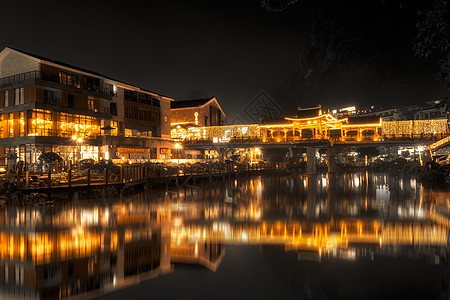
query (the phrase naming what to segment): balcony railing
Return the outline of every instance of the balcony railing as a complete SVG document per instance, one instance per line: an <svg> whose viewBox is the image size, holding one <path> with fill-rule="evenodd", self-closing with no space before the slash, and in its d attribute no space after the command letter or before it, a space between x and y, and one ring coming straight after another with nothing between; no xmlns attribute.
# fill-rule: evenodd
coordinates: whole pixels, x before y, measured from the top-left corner
<svg viewBox="0 0 450 300"><path fill-rule="evenodd" d="M7 85L9 85L15 83L20 82L31 79L41 78L41 72L39 71L30 71L32 72L28 72L10 76L2 78L0 78L0 87Z"/></svg>
<svg viewBox="0 0 450 300"><path fill-rule="evenodd" d="M64 85L60 81L59 75L57 76L39 71L31 71L29 72L23 73L2 78L0 78L0 88L6 86L16 83L22 82L26 80L35 79L40 79L60 84ZM85 89L95 93L100 93L112 97L117 95L117 93L108 88L101 88L99 87L94 89L85 87ZM73 86L71 85L65 85L67 86ZM72 87L80 88L76 86Z"/></svg>

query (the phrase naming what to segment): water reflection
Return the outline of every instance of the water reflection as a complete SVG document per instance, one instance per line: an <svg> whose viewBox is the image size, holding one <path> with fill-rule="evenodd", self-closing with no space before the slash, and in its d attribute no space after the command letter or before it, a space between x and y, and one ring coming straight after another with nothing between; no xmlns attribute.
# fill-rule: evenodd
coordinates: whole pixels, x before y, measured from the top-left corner
<svg viewBox="0 0 450 300"><path fill-rule="evenodd" d="M199 187L185 185L177 188L157 190L105 200L58 202L52 207L26 207L0 206L0 298L29 299L58 299L83 294L85 298L92 298L119 287L131 285L173 271L173 264L181 263L197 264L216 272L225 254L225 244L283 245L285 251L296 252L299 260L323 261L337 259L354 260L365 257L374 260L386 256L424 257L433 263L439 263L447 252L449 220L448 207L448 193L424 189L415 179L395 178L385 174L362 173L329 175L243 178Z"/></svg>

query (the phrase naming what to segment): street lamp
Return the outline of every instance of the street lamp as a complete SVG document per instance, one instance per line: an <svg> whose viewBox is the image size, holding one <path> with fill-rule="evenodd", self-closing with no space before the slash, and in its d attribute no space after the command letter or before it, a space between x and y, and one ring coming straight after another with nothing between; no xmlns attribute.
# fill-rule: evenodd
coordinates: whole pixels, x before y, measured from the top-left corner
<svg viewBox="0 0 450 300"><path fill-rule="evenodd" d="M176 143L174 146L176 150L177 148L176 154L177 152L178 163L179 165L180 153L180 149L182 149L182 145L180 143Z"/></svg>

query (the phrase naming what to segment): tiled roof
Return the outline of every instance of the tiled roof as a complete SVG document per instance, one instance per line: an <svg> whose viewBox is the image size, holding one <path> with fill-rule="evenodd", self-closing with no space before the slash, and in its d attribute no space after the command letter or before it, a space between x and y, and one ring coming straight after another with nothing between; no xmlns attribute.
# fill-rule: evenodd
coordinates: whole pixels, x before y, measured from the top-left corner
<svg viewBox="0 0 450 300"><path fill-rule="evenodd" d="M316 106L318 107L304 108L300 108L299 106L298 111L297 118L308 118L315 117L319 116L319 113L321 109L321 106Z"/></svg>
<svg viewBox="0 0 450 300"><path fill-rule="evenodd" d="M214 98L215 97L209 97L211 98L199 99L187 100L183 100L171 102L171 108L180 108L197 107L205 104Z"/></svg>

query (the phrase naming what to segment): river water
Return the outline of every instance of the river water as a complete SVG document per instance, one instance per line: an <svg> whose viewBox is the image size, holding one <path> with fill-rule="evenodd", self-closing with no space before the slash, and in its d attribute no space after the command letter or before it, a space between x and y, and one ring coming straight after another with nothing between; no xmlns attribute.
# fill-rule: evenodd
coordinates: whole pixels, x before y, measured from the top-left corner
<svg viewBox="0 0 450 300"><path fill-rule="evenodd" d="M448 236L450 220L448 191L425 188L414 178L393 176L383 173L360 173L308 176L304 175L241 177L193 186L188 184L155 189L148 188L131 194L92 193L69 200L55 200L43 206L0 206L0 299L58 299L71 297L117 299L132 297L136 299L275 299L412 299L447 299L449 294Z"/></svg>

